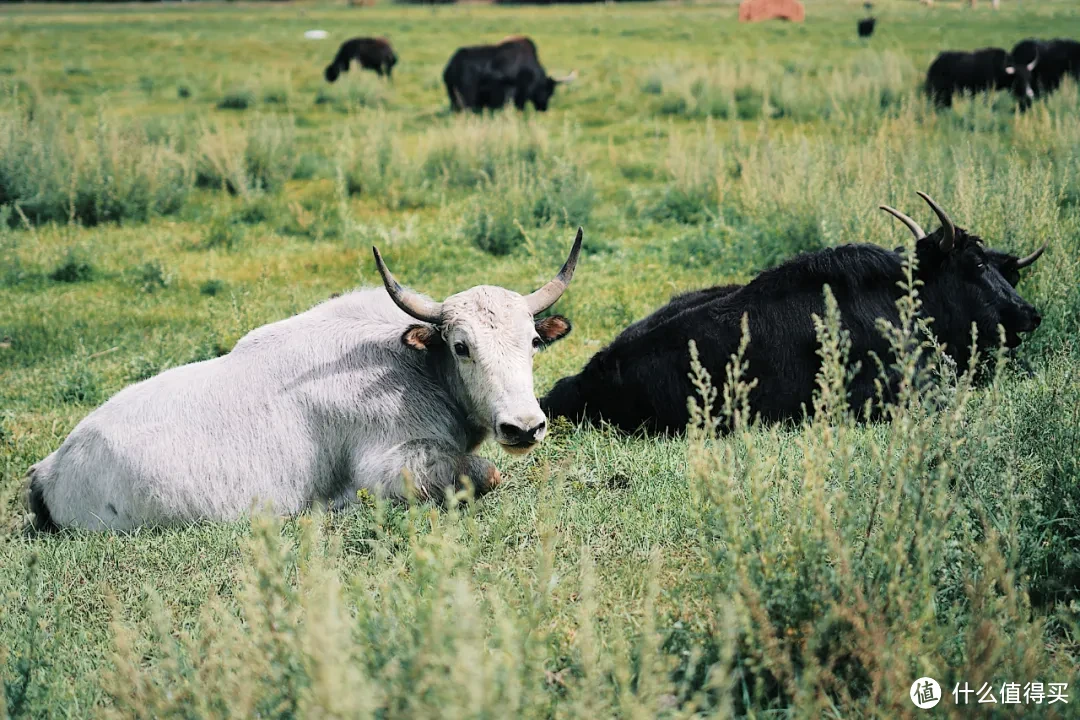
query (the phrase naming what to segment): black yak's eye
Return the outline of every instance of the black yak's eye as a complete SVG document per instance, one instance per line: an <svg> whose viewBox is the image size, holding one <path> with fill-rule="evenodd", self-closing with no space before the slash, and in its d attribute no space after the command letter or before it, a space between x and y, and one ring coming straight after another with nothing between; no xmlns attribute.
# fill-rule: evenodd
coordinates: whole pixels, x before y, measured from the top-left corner
<svg viewBox="0 0 1080 720"><path fill-rule="evenodd" d="M464 343L458 342L454 344L454 350L456 354L460 357L466 358L470 356L470 352L468 346Z"/></svg>

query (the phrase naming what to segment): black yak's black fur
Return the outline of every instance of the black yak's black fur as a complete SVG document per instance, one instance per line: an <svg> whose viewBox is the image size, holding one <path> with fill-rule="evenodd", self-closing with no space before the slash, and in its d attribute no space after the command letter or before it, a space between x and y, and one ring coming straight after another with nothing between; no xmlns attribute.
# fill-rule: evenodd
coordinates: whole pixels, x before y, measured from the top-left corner
<svg viewBox="0 0 1080 720"><path fill-rule="evenodd" d="M495 45L483 45L460 48L453 55L444 69L443 77L452 109L458 111L468 109L476 112L499 109L511 98L518 110L523 110L528 102L532 102L537 111L545 111L559 81L549 76L539 61L536 45L531 39L523 36L512 36Z"/></svg>
<svg viewBox="0 0 1080 720"><path fill-rule="evenodd" d="M1029 39L1018 42L1011 52L1017 63L1028 64L1035 62L1035 66L1031 71L1033 88L1037 96L1048 95L1057 90L1065 77L1070 75L1075 81L1080 82L1080 42L1068 39L1040 40Z"/></svg>
<svg viewBox="0 0 1080 720"><path fill-rule="evenodd" d="M1011 54L1000 48L985 48L971 52L961 52L949 51L940 53L928 69L925 87L926 92L934 103L941 107L951 107L953 95L996 90L1010 90L1022 110L1030 106L1033 91L1031 85L1031 71L1026 64L1016 62Z"/></svg>
<svg viewBox="0 0 1080 720"><path fill-rule="evenodd" d="M872 245L849 245L800 256L776 268L763 272L745 286L717 288L716 296L672 311L665 306L666 319L647 318L630 327L591 359L579 374L560 380L540 402L550 417L564 416L573 420L606 421L625 431L682 432L689 419L687 399L696 393L689 379L689 340L695 340L701 361L717 384L723 383L725 366L741 341L741 317L747 314L751 339L746 354L750 376L759 382L750 395L751 410L767 421L798 420L811 405L816 375L820 367L819 345L811 314L824 315L823 288L828 284L837 301L843 325L851 337L850 361L860 367L848 386L849 400L856 409L875 398L878 369L870 353L874 353L888 366L892 361L889 345L876 326L878 317L899 323L896 301L903 292L898 284L904 279L903 254ZM1017 294L998 266L1012 256L985 250L978 238L957 227L955 247L948 254L938 247L944 231L939 230L917 242L918 278L924 316L933 318L931 329L963 371L969 363L970 327L975 322L982 348L996 346L998 323L1005 327L1009 347L1019 344L1019 333L1033 330L1041 322L1037 311Z"/></svg>
<svg viewBox="0 0 1080 720"><path fill-rule="evenodd" d="M868 17L858 21L857 27L858 37L865 38L872 36L875 29L876 21L875 17Z"/></svg>
<svg viewBox="0 0 1080 720"><path fill-rule="evenodd" d="M387 38L356 37L346 41L340 47L333 61L325 68L324 75L327 82L334 83L342 72L347 72L351 61L355 60L362 68L375 71L380 76L385 75L392 80L392 69L398 60Z"/></svg>

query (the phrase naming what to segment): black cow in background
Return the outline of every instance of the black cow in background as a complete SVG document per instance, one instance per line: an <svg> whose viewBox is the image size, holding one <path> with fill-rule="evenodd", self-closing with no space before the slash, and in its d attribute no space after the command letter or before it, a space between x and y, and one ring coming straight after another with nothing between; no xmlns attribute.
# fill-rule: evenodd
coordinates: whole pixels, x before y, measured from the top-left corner
<svg viewBox="0 0 1080 720"><path fill-rule="evenodd" d="M869 38L873 33L875 28L876 20L870 13L873 7L871 2L864 2L864 8L867 13L867 17L859 21L857 25L858 36L861 38Z"/></svg>
<svg viewBox="0 0 1080 720"><path fill-rule="evenodd" d="M1011 54L1017 63L1033 63L1031 84L1037 96L1049 95L1058 89L1064 78L1069 75L1080 84L1080 42L1067 39L1058 39L1042 41L1033 39L1026 39L1014 46Z"/></svg>
<svg viewBox="0 0 1080 720"><path fill-rule="evenodd" d="M529 37L511 36L495 45L484 45L461 48L456 51L446 66L443 76L452 109L458 111L468 109L478 112L488 109L494 110L503 107L510 98L518 109L523 110L528 102L532 102L537 111L546 111L557 84L573 81L577 73L561 78L549 77L539 61L536 45Z"/></svg>
<svg viewBox="0 0 1080 720"><path fill-rule="evenodd" d="M350 62L354 60L363 68L375 71L380 76L384 75L392 80L392 69L397 62L397 58L388 40L384 38L357 37L346 41L340 47L332 63L325 68L324 75L326 80L331 83L335 82L341 73L348 71Z"/></svg>
<svg viewBox="0 0 1080 720"><path fill-rule="evenodd" d="M974 93L993 90L1010 90L1022 111L1030 106L1034 93L1031 84L1032 71L1038 63L1037 58L1025 64L1016 62L1012 56L1001 48L986 48L970 52L949 51L940 53L930 66L926 77L925 90L937 106L942 107L951 107L953 95L959 93Z"/></svg>
<svg viewBox="0 0 1080 720"><path fill-rule="evenodd" d="M660 322L640 321L593 357L578 375L561 379L540 402L548 416L595 422L606 421L624 431L682 433L689 419L687 399L696 393L688 377L690 340L696 341L701 361L716 383L723 382L725 366L741 341L741 317L747 314L751 340L746 353L750 376L759 382L750 394L751 411L767 421L798 420L811 403L820 364L819 345L810 314L824 315L823 287L828 283L837 301L843 326L851 335L850 361L861 365L848 387L850 403L857 409L876 396L877 365L870 356L874 352L887 366L893 361L889 346L875 324L880 317L898 324L896 302L902 292L898 285L904 276L904 255L873 245L849 245L800 256L761 274L746 285L675 313ZM977 237L956 226L934 201L920 193L939 217L943 227L928 236L920 232L915 249L923 315L934 320L930 327L962 372L969 365L970 324L977 324L980 348L996 347L999 323L1005 327L1007 346L1018 346L1021 333L1033 331L1042 321L1037 311L1017 294ZM1017 261L1029 265L1038 255Z"/></svg>

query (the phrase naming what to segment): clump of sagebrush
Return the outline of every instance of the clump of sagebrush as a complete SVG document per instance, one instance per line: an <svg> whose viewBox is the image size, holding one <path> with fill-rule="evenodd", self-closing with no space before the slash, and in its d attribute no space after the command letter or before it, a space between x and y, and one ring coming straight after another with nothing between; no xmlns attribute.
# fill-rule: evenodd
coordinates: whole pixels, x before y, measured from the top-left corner
<svg viewBox="0 0 1080 720"><path fill-rule="evenodd" d="M716 139L714 126L709 122L702 136L687 137L675 133L671 133L665 169L668 181L655 199L644 208L645 216L658 221L672 221L684 224L697 224L717 213L719 202L719 175L723 156L719 144Z"/></svg>
<svg viewBox="0 0 1080 720"><path fill-rule="evenodd" d="M488 184L473 198L466 211L462 226L464 234L481 249L494 255L507 255L526 242L528 229L560 224L570 226L585 225L595 200L595 191L590 177L583 167L568 160L556 159L539 167L522 165L500 166L495 175L496 180Z"/></svg>
<svg viewBox="0 0 1080 720"><path fill-rule="evenodd" d="M654 111L658 115L727 120L752 120L761 117L790 119L800 123L839 118L862 122L893 112L914 95L919 73L907 57L891 51L862 50L850 62L822 73L819 64L781 63L755 58L753 62L727 61L709 65L677 66L662 64L648 68L638 84L644 93L655 96Z"/></svg>
<svg viewBox="0 0 1080 720"><path fill-rule="evenodd" d="M292 179L297 180L309 180L314 178L322 172L329 164L326 158L321 155L314 153L302 153L298 158L295 166L293 170Z"/></svg>
<svg viewBox="0 0 1080 720"><path fill-rule="evenodd" d="M210 297L214 297L221 293L226 287L225 282L218 279L212 278L205 281L200 285L199 290L200 295Z"/></svg>
<svg viewBox="0 0 1080 720"><path fill-rule="evenodd" d="M420 207L427 204L431 183L420 176L414 161L405 154L400 141L400 126L391 123L380 115L365 126L362 133L357 133L346 127L337 143L338 173L343 178L348 195L375 199L388 209L395 210Z"/></svg>
<svg viewBox="0 0 1080 720"><path fill-rule="evenodd" d="M75 249L69 249L60 263L49 272L48 278L56 282L69 283L84 282L92 280L95 273L93 266L83 251Z"/></svg>
<svg viewBox="0 0 1080 720"><path fill-rule="evenodd" d="M32 115L19 106L0 114L0 204L16 204L29 223L72 222L93 225L104 222L143 221L153 216L175 213L184 205L194 180L191 161L169 142L152 142L142 127L127 122L121 123L101 117L93 124L39 108Z"/></svg>
<svg viewBox="0 0 1080 720"><path fill-rule="evenodd" d="M217 109L241 110L245 110L256 105L256 93L249 88L239 87L227 91L217 103Z"/></svg>
<svg viewBox="0 0 1080 720"><path fill-rule="evenodd" d="M279 227L279 233L288 236L306 238L316 242L335 239L343 236L347 223L347 216L337 198L313 197L300 202L290 202L283 222Z"/></svg>
<svg viewBox="0 0 1080 720"><path fill-rule="evenodd" d="M991 408L972 409L974 369L957 379L939 349L920 341L918 294L909 271L897 328L881 325L894 351L900 380L894 404L886 406L882 425L859 424L864 409L847 405L849 339L830 291L826 290L825 317L815 317L822 364L813 403L814 420L792 429L758 427L748 410L753 371L741 358L750 334L744 317L743 344L718 388L695 358L692 373L701 398L691 402L690 468L706 538L703 579L710 585L716 613L734 613L738 652L725 666L737 682L734 700L739 713L781 708L815 717L841 706L849 713L904 714L913 677L934 676L946 692L959 682L1000 684L1010 679L1067 674L1068 657L1049 653L1044 618L1031 610L1024 581L1025 560L1012 550L1022 542L1011 501L1015 491L1036 481L1015 458L986 462L982 452L1004 440L1000 420ZM699 643L713 658L731 639L698 622L683 643ZM986 391L991 397L1001 392L1000 374L995 374ZM687 665L682 672L703 682L703 674Z"/></svg>
<svg viewBox="0 0 1080 720"><path fill-rule="evenodd" d="M168 287L172 281L172 276L158 260L149 260L129 269L128 275L132 284L142 292L150 294Z"/></svg>
<svg viewBox="0 0 1080 720"><path fill-rule="evenodd" d="M289 106L291 98L290 86L286 83L272 85L269 87L264 87L262 97L263 103L271 105L276 105Z"/></svg>
<svg viewBox="0 0 1080 720"><path fill-rule="evenodd" d="M470 570L477 526L468 496L464 491L450 499L451 510L439 514L421 506L389 506L364 494L347 524L317 515L300 519L298 540L272 520L257 519L238 583L228 597L211 597L203 606L200 621L180 631L160 600L152 595L132 619L114 609L112 669L104 676L104 687L116 716L169 717L179 714L221 717L347 717L351 718L464 716L531 717L546 715L556 703L568 717L603 717L619 711L648 718L670 709L679 687L668 675L669 662L660 651L661 637L656 627L659 554L654 552L642 585L642 620L627 641L631 623L615 615L600 623L595 562L588 548L568 549L580 568L567 576L558 565L557 497L543 497L532 525L536 544L517 559L512 577L494 571L479 581ZM363 583L342 583L341 563L350 554L371 573ZM553 628L564 621L574 628L565 638ZM604 643L608 628L617 641ZM712 680L722 685L722 670Z"/></svg>
<svg viewBox="0 0 1080 720"><path fill-rule="evenodd" d="M278 192L291 177L298 159L295 124L292 118L264 115L242 125L217 125L206 127L198 141L197 158L197 181L200 186L224 189L231 194L246 196L257 192Z"/></svg>
<svg viewBox="0 0 1080 720"><path fill-rule="evenodd" d="M240 217L236 214L224 211L216 211L205 226L202 238L198 246L201 249L213 249L234 250L242 244L246 235L246 228Z"/></svg>
<svg viewBox="0 0 1080 720"><path fill-rule="evenodd" d="M448 128L429 131L421 140L420 174L423 180L440 184L448 190L472 189L487 183L498 182L498 171L521 166L537 166L550 156L568 148L570 144L570 131L565 129L556 149L552 153L552 143L543 127L514 113L502 113L491 117L480 117L469 115L456 116Z"/></svg>

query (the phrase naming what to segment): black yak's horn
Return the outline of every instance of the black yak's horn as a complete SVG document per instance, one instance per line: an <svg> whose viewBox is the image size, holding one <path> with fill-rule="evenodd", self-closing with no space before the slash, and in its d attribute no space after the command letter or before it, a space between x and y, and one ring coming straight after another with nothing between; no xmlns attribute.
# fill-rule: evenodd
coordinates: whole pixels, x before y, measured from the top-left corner
<svg viewBox="0 0 1080 720"><path fill-rule="evenodd" d="M954 223L945 211L931 198L926 194L917 190L917 194L924 199L938 217L942 225L943 235L940 245L940 249L944 252L950 252L954 246L956 229Z"/></svg>
<svg viewBox="0 0 1080 720"><path fill-rule="evenodd" d="M908 216L900 211L887 205L882 205L878 207L890 214L903 223L912 233L917 241L927 235L918 223Z"/></svg>
<svg viewBox="0 0 1080 720"><path fill-rule="evenodd" d="M1025 257L1018 260L1016 264L1017 268L1024 268L1033 264L1045 252L1048 247L1048 243L1044 243L1040 248L1028 256Z"/></svg>

